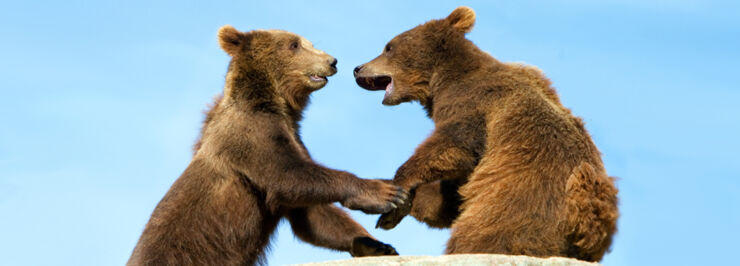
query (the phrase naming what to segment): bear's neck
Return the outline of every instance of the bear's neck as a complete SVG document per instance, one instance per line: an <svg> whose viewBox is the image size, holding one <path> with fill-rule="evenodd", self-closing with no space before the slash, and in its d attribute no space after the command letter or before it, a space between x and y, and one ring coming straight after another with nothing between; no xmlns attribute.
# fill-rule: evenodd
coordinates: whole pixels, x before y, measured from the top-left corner
<svg viewBox="0 0 740 266"><path fill-rule="evenodd" d="M466 80L483 71L494 73L504 65L489 54L481 50L470 41L466 40L452 49L446 54L445 59L436 66L433 71L429 83L429 95L424 99L419 99L419 101L424 108L428 117L434 119L435 98L439 102L446 102L446 101L438 99L455 95L464 94L466 89L473 89L457 85L462 80Z"/></svg>
<svg viewBox="0 0 740 266"><path fill-rule="evenodd" d="M500 62L498 61L489 54L481 50L474 44L468 40L466 38L450 49L444 59L439 62L435 72L441 74L436 76L446 79L442 81L457 80L481 69L482 68L500 64Z"/></svg>
<svg viewBox="0 0 740 266"><path fill-rule="evenodd" d="M284 95L284 97L280 97L281 101L284 103L286 114L290 116L292 120L296 123L302 120L302 115L303 111L308 104L310 96L311 90L307 88L303 85L298 82L292 84L290 82L286 84L280 84L277 89L281 91L280 95Z"/></svg>
<svg viewBox="0 0 740 266"><path fill-rule="evenodd" d="M231 98L240 102L246 101L252 103L275 102L275 89L269 76L265 72L245 67L234 66L232 65L227 73L226 82L224 90L225 97Z"/></svg>
<svg viewBox="0 0 740 266"><path fill-rule="evenodd" d="M450 49L444 57L444 60L439 61L433 72L430 82L430 95L433 96L443 90L447 89L451 84L455 84L462 80L468 79L471 75L475 75L482 70L494 70L501 67L501 63L489 54L479 49L476 45L466 39L465 41Z"/></svg>
<svg viewBox="0 0 740 266"><path fill-rule="evenodd" d="M291 84L275 84L270 76L266 72L247 67L231 65L227 75L226 84L224 91L224 95L230 98L237 103L245 103L247 109L256 112L260 112L271 113L285 116L296 129L298 128L298 122L303 119L302 113L305 107L308 103L308 95L303 88L292 88L299 85ZM289 99L283 99L279 94L291 95L293 97ZM277 90L284 90L281 94Z"/></svg>

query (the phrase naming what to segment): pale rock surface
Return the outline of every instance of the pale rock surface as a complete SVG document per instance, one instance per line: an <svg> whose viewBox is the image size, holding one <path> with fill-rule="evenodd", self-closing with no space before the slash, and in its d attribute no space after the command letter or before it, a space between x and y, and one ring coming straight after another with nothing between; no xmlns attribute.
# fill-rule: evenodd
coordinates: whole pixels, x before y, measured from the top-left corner
<svg viewBox="0 0 740 266"><path fill-rule="evenodd" d="M525 266L596 266L601 264L582 261L574 259L558 257L544 258L540 258L525 256L516 256L493 254L460 254L456 255L430 256L395 256L373 257L357 258L353 259L303 264L297 264L303 266L338 266L342 265L357 266L385 265L394 266L420 266L443 265L500 265Z"/></svg>

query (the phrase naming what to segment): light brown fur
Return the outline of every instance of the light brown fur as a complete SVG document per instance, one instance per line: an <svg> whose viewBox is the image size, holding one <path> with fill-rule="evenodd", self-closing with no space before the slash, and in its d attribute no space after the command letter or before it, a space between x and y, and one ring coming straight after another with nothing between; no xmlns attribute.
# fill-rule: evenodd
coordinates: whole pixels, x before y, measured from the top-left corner
<svg viewBox="0 0 740 266"><path fill-rule="evenodd" d="M412 191L413 201L381 216L377 226L387 229L393 228L407 213L434 227L451 227L452 233L447 245L446 253L495 253L540 256L565 256L598 262L609 248L618 217L617 194L613 179L606 174L599 152L586 130L582 121L561 104L548 79L537 68L513 63L501 63L466 39L464 34L471 31L476 15L470 8L460 7L444 19L427 22L397 36L387 44L385 51L375 59L355 69L358 85L370 90L387 90L382 104L393 105L409 101L419 101L435 124L434 131L396 172L394 183Z"/></svg>
<svg viewBox="0 0 740 266"><path fill-rule="evenodd" d="M397 254L392 247L376 240L332 202L339 202L347 207L371 213L383 213L402 203L406 195L400 188L379 180L360 179L348 172L331 169L314 162L300 139L298 124L310 93L325 86L326 77L336 73L334 58L316 49L306 40L294 34L282 31L265 31L239 32L229 25L219 30L220 45L232 58L227 74L223 97L219 97L207 115L191 163L156 207L129 261L128 265L251 265L259 262L279 221L284 217L288 219L297 237L314 245L349 252L354 256Z"/></svg>

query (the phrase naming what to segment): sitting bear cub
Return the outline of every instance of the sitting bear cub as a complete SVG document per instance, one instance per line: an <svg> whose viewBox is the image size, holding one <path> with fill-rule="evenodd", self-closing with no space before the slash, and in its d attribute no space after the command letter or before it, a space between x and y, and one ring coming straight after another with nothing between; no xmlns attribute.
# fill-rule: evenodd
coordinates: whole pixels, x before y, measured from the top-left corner
<svg viewBox="0 0 740 266"><path fill-rule="evenodd" d="M460 7L444 19L429 21L393 38L378 57L355 69L356 82L367 90L385 90L383 105L394 105L409 101L419 101L435 124L434 131L396 172L393 183L416 193L414 199L379 218L378 226L387 229L393 228L407 213L434 227L451 227L451 236L447 245L446 253L493 253L540 256L564 256L599 262L610 245L618 221L617 192L612 179L606 174L599 152L587 132L582 121L561 104L548 79L534 67L499 62L465 38L475 22L475 14L470 8Z"/></svg>

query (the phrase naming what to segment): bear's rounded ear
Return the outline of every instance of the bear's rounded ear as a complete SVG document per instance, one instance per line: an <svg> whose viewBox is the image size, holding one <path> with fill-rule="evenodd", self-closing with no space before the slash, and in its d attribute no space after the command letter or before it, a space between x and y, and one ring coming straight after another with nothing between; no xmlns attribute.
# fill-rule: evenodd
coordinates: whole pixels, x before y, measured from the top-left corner
<svg viewBox="0 0 740 266"><path fill-rule="evenodd" d="M228 54L232 56L236 54L239 50L239 48L243 43L245 41L244 34L240 32L230 25L225 25L219 29L218 34L219 43L222 49Z"/></svg>
<svg viewBox="0 0 740 266"><path fill-rule="evenodd" d="M457 8L445 19L452 27L465 33L467 33L471 31L475 22L475 12L470 8L465 6L461 6Z"/></svg>

